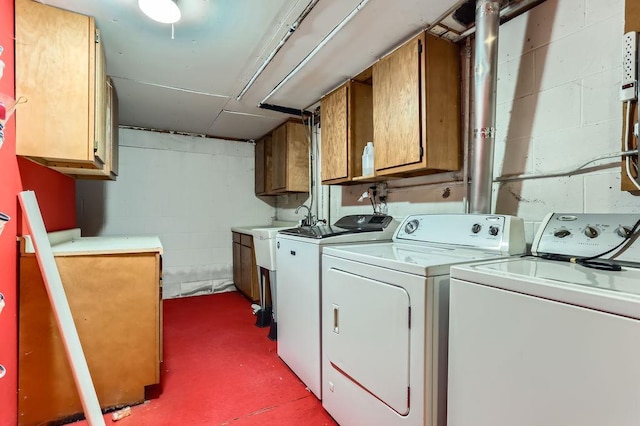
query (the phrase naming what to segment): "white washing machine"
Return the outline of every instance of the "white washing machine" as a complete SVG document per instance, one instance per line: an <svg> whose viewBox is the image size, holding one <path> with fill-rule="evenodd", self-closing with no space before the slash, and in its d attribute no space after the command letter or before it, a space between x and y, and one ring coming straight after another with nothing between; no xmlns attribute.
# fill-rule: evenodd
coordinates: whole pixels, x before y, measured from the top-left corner
<svg viewBox="0 0 640 426"><path fill-rule="evenodd" d="M288 230L281 230L276 237L276 262L278 266L278 284L276 303L277 319L278 323L277 348L278 355L307 386L312 393L321 400L321 336L320 332L321 280L321 255L323 247L333 244L340 244L369 241L390 240L398 224L391 216L362 214L346 216L337 221L333 226L320 223L316 226L292 228Z"/></svg>
<svg viewBox="0 0 640 426"><path fill-rule="evenodd" d="M622 214L551 214L546 217L537 234L531 251L537 256L451 268L450 308L448 426L495 426L636 426L640 424L640 271L640 250L635 235L628 235L634 230L640 215ZM581 259L609 251L622 243L604 258L614 257L614 262L600 261L590 267L580 265Z"/></svg>
<svg viewBox="0 0 640 426"><path fill-rule="evenodd" d="M326 247L323 252L322 269L322 333L323 361L322 380L323 406L340 425L444 425L446 421L446 395L449 271L450 265L522 254L525 250L525 244L522 219L499 215L460 215L415 215L407 217L397 229L392 242Z"/></svg>

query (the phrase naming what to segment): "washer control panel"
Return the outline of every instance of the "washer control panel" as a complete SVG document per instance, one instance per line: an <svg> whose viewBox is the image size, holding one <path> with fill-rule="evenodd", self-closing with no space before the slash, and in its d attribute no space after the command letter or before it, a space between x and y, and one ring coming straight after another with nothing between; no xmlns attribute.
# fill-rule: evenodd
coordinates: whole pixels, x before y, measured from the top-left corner
<svg viewBox="0 0 640 426"><path fill-rule="evenodd" d="M578 214L550 213L545 218L535 237L532 248L533 254L555 254L571 256L594 256L614 248L628 238L633 227L640 218L640 214ZM640 246L633 247L637 244L631 244L625 251L625 259L633 257L640 260Z"/></svg>
<svg viewBox="0 0 640 426"><path fill-rule="evenodd" d="M445 244L451 246L462 246L474 248L478 248L512 254L524 252L525 245L522 219L505 215L465 214L422 214L408 216L397 229L393 241L402 242L417 242L422 243Z"/></svg>

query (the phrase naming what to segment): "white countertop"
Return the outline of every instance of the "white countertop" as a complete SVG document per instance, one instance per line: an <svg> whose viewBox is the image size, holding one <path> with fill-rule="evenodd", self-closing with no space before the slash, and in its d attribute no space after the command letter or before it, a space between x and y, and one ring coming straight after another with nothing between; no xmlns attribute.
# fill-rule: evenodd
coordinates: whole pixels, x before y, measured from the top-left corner
<svg viewBox="0 0 640 426"><path fill-rule="evenodd" d="M290 228L297 227L299 223L288 221L273 221L273 224L260 225L244 226L232 227L230 231L249 235L253 235L251 231L254 229L263 228L277 228L275 227Z"/></svg>
<svg viewBox="0 0 640 426"><path fill-rule="evenodd" d="M48 233L52 251L55 256L70 256L88 254L94 255L103 254L134 253L157 252L163 254L163 246L158 236L125 236L103 237L81 237L78 229L59 231L59 232ZM22 253L35 253L31 238L28 234L22 237L24 242L22 246Z"/></svg>

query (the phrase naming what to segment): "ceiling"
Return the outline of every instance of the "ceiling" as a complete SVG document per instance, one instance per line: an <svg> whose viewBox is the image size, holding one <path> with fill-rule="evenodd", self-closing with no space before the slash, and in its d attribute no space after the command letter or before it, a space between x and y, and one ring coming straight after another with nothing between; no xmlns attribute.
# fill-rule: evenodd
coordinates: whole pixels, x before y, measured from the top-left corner
<svg viewBox="0 0 640 426"><path fill-rule="evenodd" d="M259 138L292 115L257 107L262 103L297 109L310 109L327 92L366 69L383 55L435 21L460 1L454 0L319 0L241 99L236 99L247 83L313 0L177 0L183 17L174 27L173 39L171 25L153 22L138 9L136 0L45 0L45 4L96 17L107 59L107 74L112 77L118 93L121 125L246 140ZM265 98L323 39L361 3L367 4L345 25L285 84L269 98Z"/></svg>

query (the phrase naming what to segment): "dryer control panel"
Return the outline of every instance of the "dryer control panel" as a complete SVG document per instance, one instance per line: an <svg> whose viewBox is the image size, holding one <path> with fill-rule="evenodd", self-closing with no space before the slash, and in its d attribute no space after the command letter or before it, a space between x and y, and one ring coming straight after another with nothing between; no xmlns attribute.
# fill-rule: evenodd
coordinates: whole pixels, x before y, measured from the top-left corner
<svg viewBox="0 0 640 426"><path fill-rule="evenodd" d="M581 214L549 213L545 218L537 233L532 246L532 253L537 255L546 254L552 254L581 257L594 256L612 249L631 238L635 240L637 236L630 235L633 228L640 219L640 214ZM618 258L626 261L640 262L640 243L630 240L628 245Z"/></svg>
<svg viewBox="0 0 640 426"><path fill-rule="evenodd" d="M524 227L522 219L516 217L505 215L475 214L422 214L408 216L397 229L393 241L402 242L411 242L466 247L480 249L508 254L523 254L525 250Z"/></svg>

